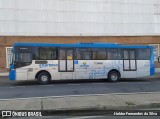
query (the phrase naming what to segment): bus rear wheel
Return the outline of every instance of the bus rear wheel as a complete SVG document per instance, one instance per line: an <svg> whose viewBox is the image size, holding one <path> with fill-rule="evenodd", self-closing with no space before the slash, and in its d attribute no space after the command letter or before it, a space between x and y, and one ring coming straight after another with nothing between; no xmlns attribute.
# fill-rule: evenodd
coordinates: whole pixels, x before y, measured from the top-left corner
<svg viewBox="0 0 160 119"><path fill-rule="evenodd" d="M38 75L38 80L39 84L44 84L42 85L48 84L50 80L50 76L47 74L49 73L43 72Z"/></svg>
<svg viewBox="0 0 160 119"><path fill-rule="evenodd" d="M109 81L111 82L115 82L119 81L120 77L120 76L119 72L115 71L111 71L108 76Z"/></svg>

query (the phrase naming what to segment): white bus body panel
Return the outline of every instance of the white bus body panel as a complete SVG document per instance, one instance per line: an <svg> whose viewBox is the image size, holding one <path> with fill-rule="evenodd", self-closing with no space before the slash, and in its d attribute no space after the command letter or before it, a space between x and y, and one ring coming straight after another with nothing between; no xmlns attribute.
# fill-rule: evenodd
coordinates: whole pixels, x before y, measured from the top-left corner
<svg viewBox="0 0 160 119"><path fill-rule="evenodd" d="M120 78L137 78L137 71L123 71L123 77Z"/></svg>
<svg viewBox="0 0 160 119"><path fill-rule="evenodd" d="M138 60L137 63L137 77L141 77L150 76L150 61L148 60Z"/></svg>
<svg viewBox="0 0 160 119"><path fill-rule="evenodd" d="M121 78L136 78L137 76L136 64L136 60L124 60L124 66L123 77Z"/></svg>
<svg viewBox="0 0 160 119"><path fill-rule="evenodd" d="M33 68L33 71L28 72L28 80L35 80L35 77L38 72L44 70L49 72L51 76L51 78L55 80L59 80L60 78L60 73L58 71L58 60L53 60L55 61L51 60L46 61L49 63L45 64L35 64L35 61L33 61L31 65L27 67L29 68Z"/></svg>
<svg viewBox="0 0 160 119"><path fill-rule="evenodd" d="M61 72L60 75L60 80L75 79L74 73L75 74L74 72ZM51 79L54 80L54 78Z"/></svg>
<svg viewBox="0 0 160 119"><path fill-rule="evenodd" d="M24 68L20 68L16 69L16 80L28 80L28 68L26 67L22 67Z"/></svg>
<svg viewBox="0 0 160 119"><path fill-rule="evenodd" d="M137 71L123 71L123 76L120 77L123 78L138 78L146 76L150 76L150 61L148 60L136 60L136 61L135 63L135 60L130 60L131 62L131 69L133 70L137 68ZM134 64L136 63L136 65Z"/></svg>
<svg viewBox="0 0 160 119"><path fill-rule="evenodd" d="M124 60L124 70L129 70L129 60Z"/></svg>
<svg viewBox="0 0 160 119"><path fill-rule="evenodd" d="M113 69L115 69L119 71L120 73L123 69L123 61L117 60L112 61L110 60L105 60L107 61L103 60L79 60L77 64L75 64L76 79L96 79L107 78L108 72L112 70Z"/></svg>
<svg viewBox="0 0 160 119"><path fill-rule="evenodd" d="M67 60L67 71L73 71L74 64L74 60Z"/></svg>
<svg viewBox="0 0 160 119"><path fill-rule="evenodd" d="M123 71L123 60L74 60L74 72L59 72L59 61L57 60L50 60L46 61L49 63L45 64L35 64L35 61L33 61L31 65L21 68L17 68L16 71L16 80L35 80L35 77L38 72L44 70L49 72L52 78L51 80L78 79L98 79L107 78L109 71L115 69L119 71L121 75L121 78L134 78L148 76L150 75L150 61L148 60L138 60L136 61L137 67L137 71ZM73 62L68 62L67 67L69 71L73 66ZM134 64L135 63L133 60L132 66L133 64L132 68L135 68L133 62ZM62 69L63 69L63 65L60 65Z"/></svg>
<svg viewBox="0 0 160 119"><path fill-rule="evenodd" d="M66 60L59 60L59 67L61 71L65 71L66 69Z"/></svg>
<svg viewBox="0 0 160 119"><path fill-rule="evenodd" d="M131 66L131 70L136 70L136 60L130 60Z"/></svg>

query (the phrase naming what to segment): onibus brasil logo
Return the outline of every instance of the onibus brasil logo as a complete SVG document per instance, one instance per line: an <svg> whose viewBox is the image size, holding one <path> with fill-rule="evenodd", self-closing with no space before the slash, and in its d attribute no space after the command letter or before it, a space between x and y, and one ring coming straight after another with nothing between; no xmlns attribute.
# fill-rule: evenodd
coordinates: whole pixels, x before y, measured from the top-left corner
<svg viewBox="0 0 160 119"><path fill-rule="evenodd" d="M42 113L39 111L2 111L1 113L2 117L28 117L26 116L31 117L37 117L42 116Z"/></svg>

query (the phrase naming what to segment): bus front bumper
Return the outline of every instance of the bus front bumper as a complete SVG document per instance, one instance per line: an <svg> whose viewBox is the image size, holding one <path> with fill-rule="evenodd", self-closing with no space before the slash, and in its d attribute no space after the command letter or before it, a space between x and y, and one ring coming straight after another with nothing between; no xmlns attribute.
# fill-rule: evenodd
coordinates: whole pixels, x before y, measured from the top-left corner
<svg viewBox="0 0 160 119"><path fill-rule="evenodd" d="M9 75L9 79L12 80L16 80L16 70L15 69L11 69Z"/></svg>

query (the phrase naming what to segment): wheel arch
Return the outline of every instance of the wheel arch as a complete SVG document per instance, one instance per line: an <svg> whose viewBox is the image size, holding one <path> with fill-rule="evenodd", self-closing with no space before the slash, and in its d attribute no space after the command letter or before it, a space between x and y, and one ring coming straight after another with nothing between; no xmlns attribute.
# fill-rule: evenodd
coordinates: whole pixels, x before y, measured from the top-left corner
<svg viewBox="0 0 160 119"><path fill-rule="evenodd" d="M35 79L37 79L39 74L43 72L47 73L49 75L50 81L51 79L51 75L48 71L44 70L40 70L42 71L38 71L35 76Z"/></svg>
<svg viewBox="0 0 160 119"><path fill-rule="evenodd" d="M113 69L109 71L107 77L109 77L109 74L113 71L117 72L119 74L119 78L121 78L121 74L119 70L115 69Z"/></svg>

